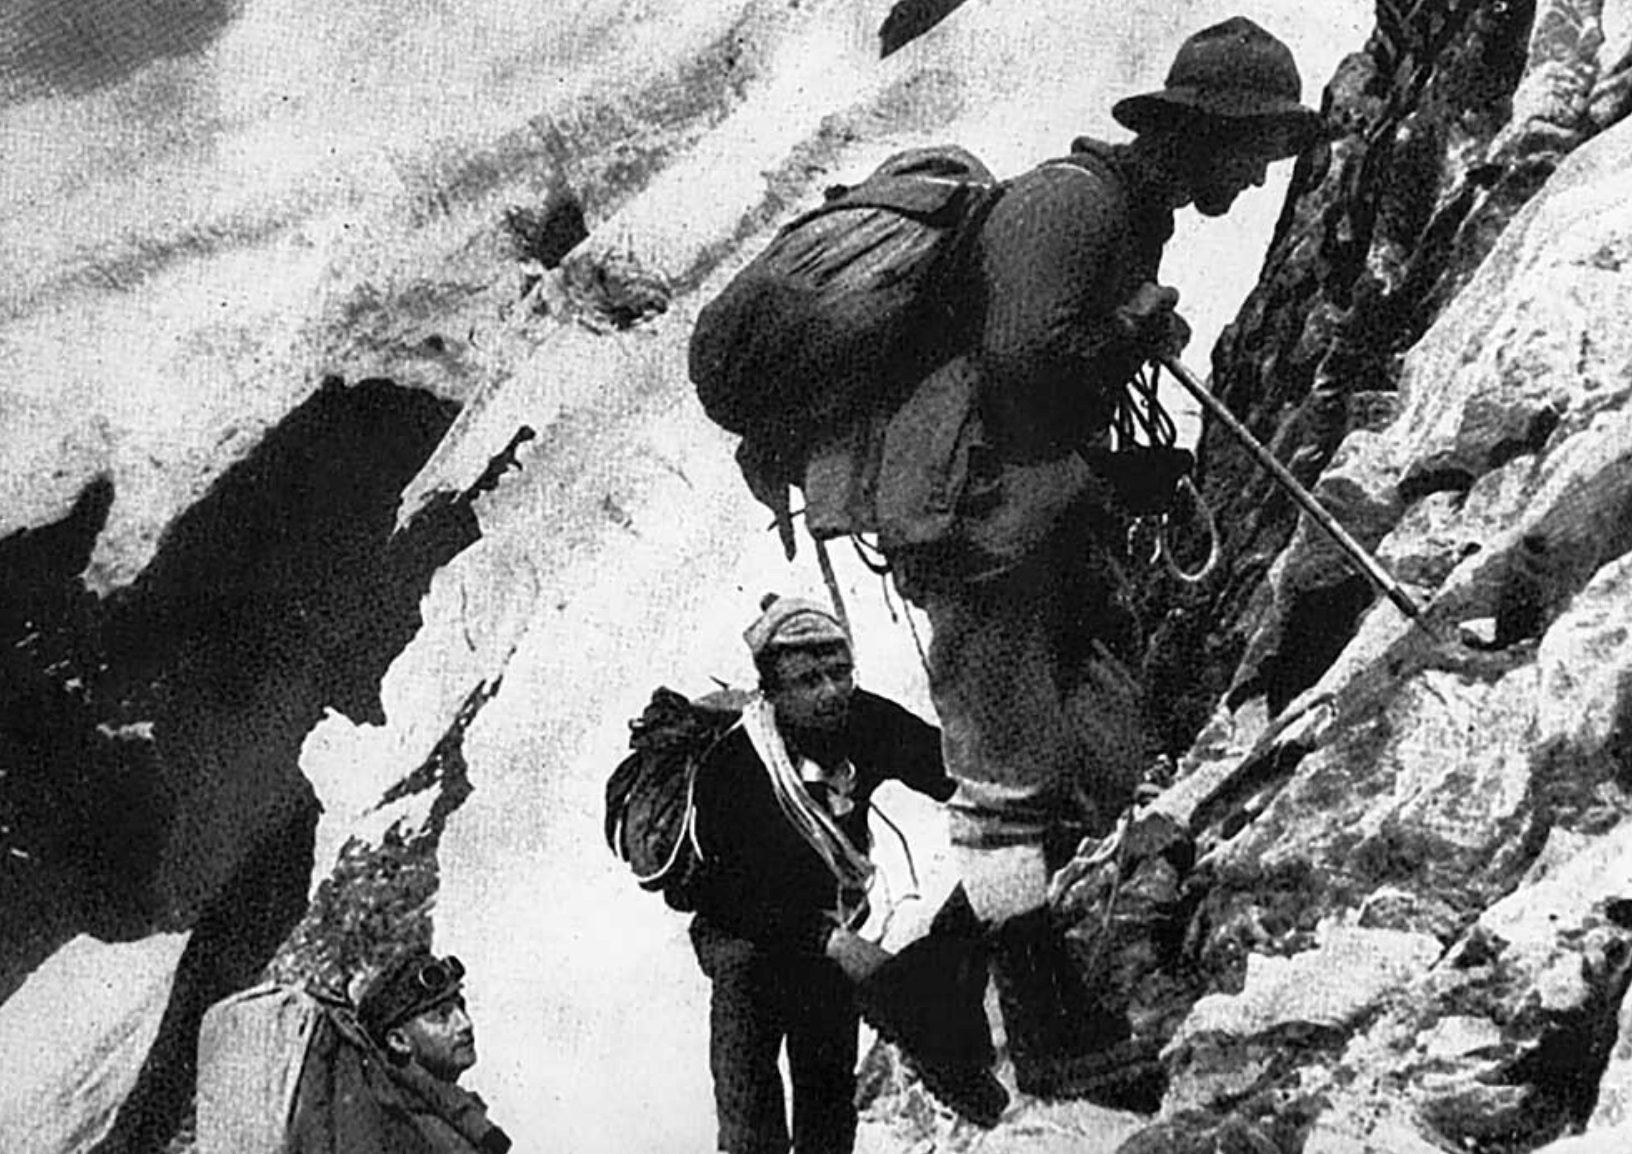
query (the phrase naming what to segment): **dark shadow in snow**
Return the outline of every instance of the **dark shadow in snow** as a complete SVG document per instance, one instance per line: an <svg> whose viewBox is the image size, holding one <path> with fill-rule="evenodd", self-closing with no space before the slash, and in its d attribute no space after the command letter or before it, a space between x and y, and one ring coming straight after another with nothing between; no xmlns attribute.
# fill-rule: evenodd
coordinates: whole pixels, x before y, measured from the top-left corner
<svg viewBox="0 0 1632 1154"><path fill-rule="evenodd" d="M198 1024L211 1002L254 981L306 912L319 804L298 767L302 742L329 708L359 721L385 722L379 687L385 671L421 627L420 605L435 572L480 536L473 503L511 466L526 429L467 492L438 492L405 530L394 531L401 493L440 442L458 411L452 403L380 379L349 386L331 377L167 528L155 558L136 580L82 619L58 621L95 671L81 724L139 726L136 782L150 806L140 853L131 853L121 916L122 937L179 927L192 930L154 1045L99 1154L158 1150L180 1131L192 1104ZM52 948L88 927L69 890L39 946ZM74 874L51 879L66 890Z"/></svg>
<svg viewBox="0 0 1632 1154"><path fill-rule="evenodd" d="M401 493L440 441L458 411L452 403L378 379L349 386L330 378L167 528L154 559L132 585L99 602L80 579L114 496L109 481L93 481L65 520L0 540L0 655L6 674L0 690L0 826L0 900L10 915L0 927L0 999L58 947L81 932L115 940L193 926L195 951L224 949L213 934L269 933L261 966L304 908L316 801L297 764L303 739L331 707L360 722L384 720L378 689L384 672L421 626L419 606L435 571L480 536L470 494L440 494L406 531L392 535ZM265 896L288 916L271 926L248 903L221 902L278 845L292 864L286 893ZM251 921L229 928L236 907Z"/></svg>
<svg viewBox="0 0 1632 1154"><path fill-rule="evenodd" d="M0 14L0 105L49 95L76 96L122 81L155 60L184 57L210 44L242 10L242 0L8 0Z"/></svg>
<svg viewBox="0 0 1632 1154"><path fill-rule="evenodd" d="M117 1114L110 1132L93 1149L96 1154L141 1154L164 1149L191 1106L196 1079L198 1033L204 1012L217 1000L254 983L266 960L277 948L284 934L303 914L313 861L312 850L318 811L316 805L296 814L287 825L264 836L236 875L197 920L176 971L171 995L154 1041L135 1084Z"/></svg>
<svg viewBox="0 0 1632 1154"><path fill-rule="evenodd" d="M391 537L401 492L427 460L458 412L453 403L376 378L349 386L331 377L167 528L157 555L131 586L110 597L104 634L107 695L131 718L148 718L173 818L147 888L150 914L159 926L186 927L233 876L262 832L283 826L315 801L297 763L304 738L330 707L360 723L385 721L378 688L387 668L421 626L419 605L435 571L480 536L469 502L442 505L406 533Z"/></svg>
<svg viewBox="0 0 1632 1154"><path fill-rule="evenodd" d="M0 538L0 907L7 915L0 927L0 1002L9 997L23 977L78 931L111 940L143 935L149 924L139 913L141 884L159 853L167 806L153 786L158 777L149 742L119 735L90 685L100 669L101 602L80 581L114 499L113 483L103 476L87 484L69 513L59 521Z"/></svg>

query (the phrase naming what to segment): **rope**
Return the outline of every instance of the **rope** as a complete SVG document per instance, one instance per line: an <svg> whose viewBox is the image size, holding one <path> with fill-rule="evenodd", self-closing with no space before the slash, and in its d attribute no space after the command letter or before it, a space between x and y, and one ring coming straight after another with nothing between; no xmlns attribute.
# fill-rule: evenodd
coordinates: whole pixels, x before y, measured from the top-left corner
<svg viewBox="0 0 1632 1154"><path fill-rule="evenodd" d="M1176 424L1158 396L1161 365L1155 364L1143 369L1127 382L1119 396L1113 419L1113 428L1118 449L1141 443L1152 447L1171 448L1177 441ZM1147 564L1160 558L1169 573L1182 584L1196 585L1206 581L1216 569L1221 559L1220 540L1215 519L1189 475L1179 478L1176 490L1185 491L1192 506L1198 511L1208 539L1208 553L1200 568L1192 571L1185 570L1175 556L1173 546L1174 518L1167 512L1154 519L1157 527ZM1146 518L1139 518L1128 530L1129 555L1134 553L1135 541Z"/></svg>
<svg viewBox="0 0 1632 1154"><path fill-rule="evenodd" d="M717 735L703 751L688 758L686 769L686 788L685 809L681 833L662 866L645 876L635 873L637 884L648 885L661 881L679 862L683 849L689 844L697 862L702 863L708 860L698 833L698 812L696 802L697 781L701 768L727 736L743 725L741 718ZM614 828L614 845L619 847L619 858L627 863L629 859L623 849L624 841L625 818L621 813Z"/></svg>
<svg viewBox="0 0 1632 1154"><path fill-rule="evenodd" d="M909 629L923 670L926 677L926 681L930 679L929 663L926 650L917 627L916 622L909 608L904 606L904 611Z"/></svg>
<svg viewBox="0 0 1632 1154"><path fill-rule="evenodd" d="M1144 367L1127 381L1118 395L1112 423L1118 449L1140 443L1159 448L1171 447L1177 441L1177 427L1158 395L1160 365Z"/></svg>
<svg viewBox="0 0 1632 1154"><path fill-rule="evenodd" d="M1220 540L1214 516L1199 493L1190 477L1186 475L1180 479L1179 488L1187 491L1192 505L1199 510L1209 541L1207 557L1200 568L1192 572L1186 571L1180 566L1173 553L1171 541L1172 517L1162 516L1157 542L1157 548L1168 572L1176 579L1185 584L1195 585L1204 582L1215 570L1221 558Z"/></svg>
<svg viewBox="0 0 1632 1154"><path fill-rule="evenodd" d="M865 854L858 850L833 819L809 796L776 727L773 708L762 696L757 696L743 709L742 722L753 747L767 771L776 799L786 818L821 858L838 883L841 896L848 889L868 892L876 869ZM848 922L849 916L842 908L838 911L841 921Z"/></svg>
<svg viewBox="0 0 1632 1154"><path fill-rule="evenodd" d="M873 801L869 799L869 807L892 831L900 843L907 867L911 889L896 899L891 892L886 893L886 910L874 942L882 942L887 935L895 914L908 900L922 900L921 885L908 839L898 825ZM874 876L883 879L886 891L893 890L887 877L882 871Z"/></svg>
<svg viewBox="0 0 1632 1154"><path fill-rule="evenodd" d="M859 534L852 534L850 538L859 559L873 574L882 576L891 572L892 568L886 556L879 547L867 541Z"/></svg>
<svg viewBox="0 0 1632 1154"><path fill-rule="evenodd" d="M906 860L909 876L914 891L918 890L921 885L908 839L898 825L873 801L869 798L869 805L873 813L883 820L896 836L900 843Z"/></svg>
<svg viewBox="0 0 1632 1154"><path fill-rule="evenodd" d="M895 598L892 593L888 574L878 574L882 597L887 611L893 624L899 625L901 619L896 607Z"/></svg>

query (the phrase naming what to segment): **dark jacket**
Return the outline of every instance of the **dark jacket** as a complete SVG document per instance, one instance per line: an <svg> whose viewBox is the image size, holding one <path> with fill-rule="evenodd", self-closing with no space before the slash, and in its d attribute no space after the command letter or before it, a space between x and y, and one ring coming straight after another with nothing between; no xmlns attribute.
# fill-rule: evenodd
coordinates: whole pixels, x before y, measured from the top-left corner
<svg viewBox="0 0 1632 1154"><path fill-rule="evenodd" d="M697 903L698 915L723 931L772 951L819 955L835 922L829 912L837 906L838 884L821 859L787 820L776 799L768 772L740 727L727 736L700 767L697 788L697 828L706 863ZM835 744L857 768L853 810L837 822L859 850L871 847L866 813L872 793L883 781L893 779L942 802L957 788L942 764L939 731L897 704L859 689L852 698L845 731Z"/></svg>
<svg viewBox="0 0 1632 1154"><path fill-rule="evenodd" d="M348 1014L325 1013L309 1045L298 1088L288 1142L289 1154L503 1154L511 1148L508 1136L487 1118L485 1105L477 1095L437 1079L417 1067L397 1067L372 1043Z"/></svg>
<svg viewBox="0 0 1632 1154"><path fill-rule="evenodd" d="M1011 181L980 229L976 257L986 297L976 359L983 376L982 403L989 439L1003 458L1018 461L1054 459L1100 434L1109 422L1115 389L1132 377L1143 357L1119 335L1112 317L1143 282L1156 280L1163 247L1173 233L1173 217L1152 172L1121 147L1079 138L1068 159L1044 164Z"/></svg>

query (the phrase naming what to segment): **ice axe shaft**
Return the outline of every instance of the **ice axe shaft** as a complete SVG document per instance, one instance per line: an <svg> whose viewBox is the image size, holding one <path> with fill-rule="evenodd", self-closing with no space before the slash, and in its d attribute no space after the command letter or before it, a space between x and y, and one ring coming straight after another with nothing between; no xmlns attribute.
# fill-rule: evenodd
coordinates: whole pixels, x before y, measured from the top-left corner
<svg viewBox="0 0 1632 1154"><path fill-rule="evenodd" d="M1422 609L1401 586L1296 479L1202 383L1187 367L1174 356L1162 355L1160 361L1198 402L1229 431L1352 560L1366 577L1411 620L1421 620Z"/></svg>

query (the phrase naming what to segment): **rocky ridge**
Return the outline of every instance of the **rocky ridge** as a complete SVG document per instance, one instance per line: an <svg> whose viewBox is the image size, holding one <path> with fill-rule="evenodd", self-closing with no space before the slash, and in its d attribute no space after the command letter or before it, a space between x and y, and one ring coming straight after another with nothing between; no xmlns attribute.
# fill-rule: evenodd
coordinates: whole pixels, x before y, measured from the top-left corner
<svg viewBox="0 0 1632 1154"><path fill-rule="evenodd" d="M1336 132L1328 150L1301 163L1259 285L1214 351L1214 389L1427 608L1414 622L1376 593L1219 428L1202 440L1206 496L1224 529L1222 574L1194 591L1161 581L1147 590L1154 625L1150 669L1180 779L1136 819L1120 872L1095 861L1097 841L1056 878L1056 903L1088 972L1144 1033L1162 1040L1166 1085L1158 1115L1115 1147L1119 1154L1620 1150L1628 1139L1626 995L1632 980L1632 770L1626 737L1632 706L1627 624L1629 385L1622 252L1632 231L1626 13L1612 4L1560 2L1377 6L1378 29L1364 51L1344 61L1325 98ZM894 1130L930 1149L1037 1150L1027 1122L1041 1105L1024 1102L989 1136L903 1113ZM1080 1145L1114 1117L1083 1106L1066 1123ZM1175 827L1194 835L1194 865L1165 848Z"/></svg>

